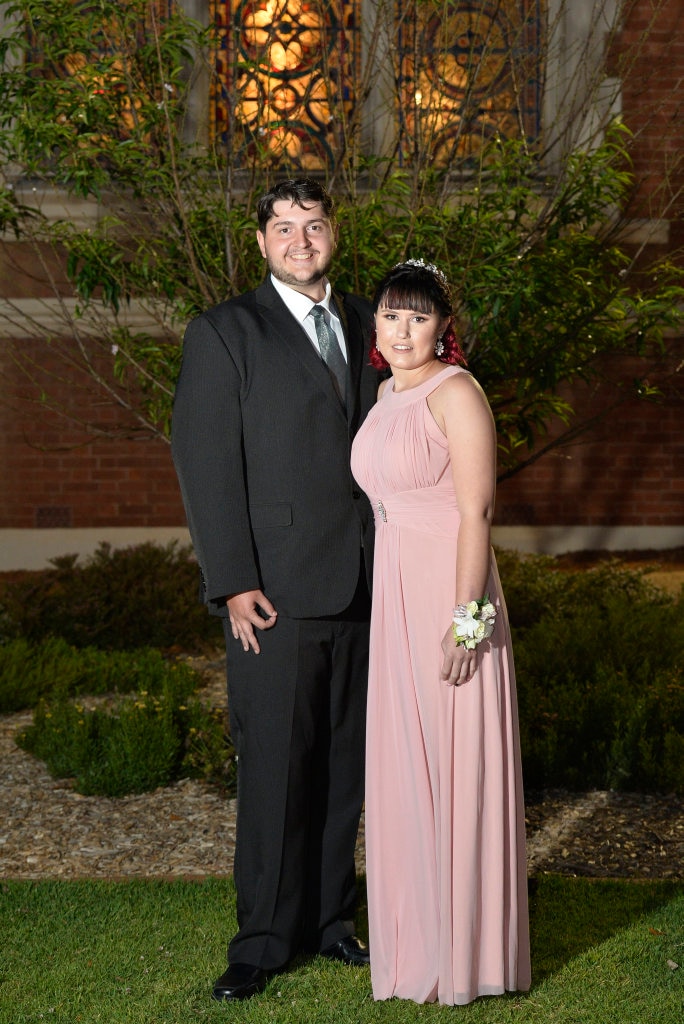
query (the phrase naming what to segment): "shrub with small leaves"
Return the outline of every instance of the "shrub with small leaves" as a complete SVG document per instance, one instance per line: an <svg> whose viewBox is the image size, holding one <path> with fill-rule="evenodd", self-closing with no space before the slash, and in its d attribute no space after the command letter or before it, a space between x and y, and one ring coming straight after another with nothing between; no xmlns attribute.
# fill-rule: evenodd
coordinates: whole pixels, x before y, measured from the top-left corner
<svg viewBox="0 0 684 1024"><path fill-rule="evenodd" d="M51 560L53 568L25 574L0 582L0 639L22 638L35 642L43 640L47 634L62 638L74 646L118 650L151 647L196 652L222 644L223 638L220 622L199 602L199 571L190 547L172 542L165 546L148 543L121 549L102 543L93 555L80 564L75 554Z"/></svg>
<svg viewBox="0 0 684 1024"><path fill-rule="evenodd" d="M569 572L553 568L553 560L506 555L499 559L512 628L525 784L530 788L558 786L580 790L609 789L684 792L684 769L680 758L684 748L684 594L676 598L651 585L645 573L608 561L588 570Z"/></svg>
<svg viewBox="0 0 684 1024"><path fill-rule="evenodd" d="M40 642L34 643L22 638L0 645L0 713L7 713L35 706L40 698L59 692L65 695L123 693L146 689L153 693L162 689L169 672L169 664L158 650L147 648L130 651L103 651L93 647L75 648L59 637L48 637ZM181 670L189 674L196 686L198 677L184 664Z"/></svg>
<svg viewBox="0 0 684 1024"><path fill-rule="evenodd" d="M564 571L553 558L496 552L511 622L517 679L524 776L527 787L606 788L684 793L684 592L677 599L652 586L646 574L610 560L588 570ZM42 696L32 724L19 739L21 745L46 761L53 774L74 779L80 792L118 795L154 788L188 775L234 786L234 764L224 712L204 707L195 692L198 677L184 662L170 663L156 651L103 651L90 647L77 650L55 637L34 644L22 639L0 646L0 712L33 705ZM116 561L104 549L89 587L94 591ZM86 709L84 699L74 702L69 697L85 694L115 693L102 705ZM57 587L63 599L72 584L62 580ZM68 620L69 607L57 616L60 622ZM120 694L134 690L137 696L125 699ZM142 615L147 603L136 606Z"/></svg>
<svg viewBox="0 0 684 1024"><path fill-rule="evenodd" d="M143 792L168 785L182 777L200 777L229 784L232 779L232 751L224 729L223 716L205 707L193 692L193 674L180 665L171 665L161 691L155 694L146 691L90 708L63 695L53 702L41 701L34 715L34 723L18 735L17 741L20 746L45 762L50 772L57 777L71 778L77 792L114 797Z"/></svg>

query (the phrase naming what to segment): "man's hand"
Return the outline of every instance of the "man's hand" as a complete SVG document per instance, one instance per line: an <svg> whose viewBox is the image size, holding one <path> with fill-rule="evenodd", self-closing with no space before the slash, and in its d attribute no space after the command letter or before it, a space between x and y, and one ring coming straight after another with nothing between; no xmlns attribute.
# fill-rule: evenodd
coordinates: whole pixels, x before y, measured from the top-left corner
<svg viewBox="0 0 684 1024"><path fill-rule="evenodd" d="M245 653L251 648L255 654L260 653L260 647L254 629L268 629L274 626L276 622L277 612L271 603L261 590L254 590L236 594L227 599L227 604L233 637L241 642Z"/></svg>

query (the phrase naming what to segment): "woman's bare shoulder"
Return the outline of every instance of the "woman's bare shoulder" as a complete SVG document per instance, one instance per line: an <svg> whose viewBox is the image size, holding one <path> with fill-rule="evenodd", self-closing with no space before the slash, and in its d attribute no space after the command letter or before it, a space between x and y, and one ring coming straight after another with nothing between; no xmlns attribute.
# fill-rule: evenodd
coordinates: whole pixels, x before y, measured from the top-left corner
<svg viewBox="0 0 684 1024"><path fill-rule="evenodd" d="M446 434L446 423L457 419L462 422L464 417L473 423L491 419L491 412L485 393L470 372L449 376L432 393L428 399L430 411Z"/></svg>
<svg viewBox="0 0 684 1024"><path fill-rule="evenodd" d="M475 401L486 400L483 389L469 371L464 370L449 376L437 387L432 396L439 401L466 400L470 398Z"/></svg>

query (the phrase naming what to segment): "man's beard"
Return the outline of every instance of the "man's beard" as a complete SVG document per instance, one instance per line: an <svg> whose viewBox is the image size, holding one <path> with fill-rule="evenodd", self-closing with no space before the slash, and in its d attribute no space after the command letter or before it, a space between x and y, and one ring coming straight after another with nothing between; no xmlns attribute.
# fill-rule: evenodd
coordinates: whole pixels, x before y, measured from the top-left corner
<svg viewBox="0 0 684 1024"><path fill-rule="evenodd" d="M312 284L321 280L326 277L332 264L332 256L324 266L313 271L309 277L305 278L298 277L291 273L281 266L275 266L271 260L267 258L267 264L272 275L279 281L284 284L294 287L300 286L304 284Z"/></svg>

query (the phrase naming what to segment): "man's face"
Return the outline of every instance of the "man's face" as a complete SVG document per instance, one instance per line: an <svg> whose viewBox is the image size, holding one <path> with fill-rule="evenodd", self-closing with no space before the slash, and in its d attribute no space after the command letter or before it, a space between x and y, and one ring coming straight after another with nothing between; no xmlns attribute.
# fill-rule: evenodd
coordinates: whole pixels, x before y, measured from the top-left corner
<svg viewBox="0 0 684 1024"><path fill-rule="evenodd" d="M275 278L295 289L316 299L320 298L322 291L320 283L325 277L330 267L336 243L336 231L319 203L303 208L287 200L279 200L273 204L273 215L266 225L265 232L257 231L257 239L262 255L267 261L270 270Z"/></svg>

